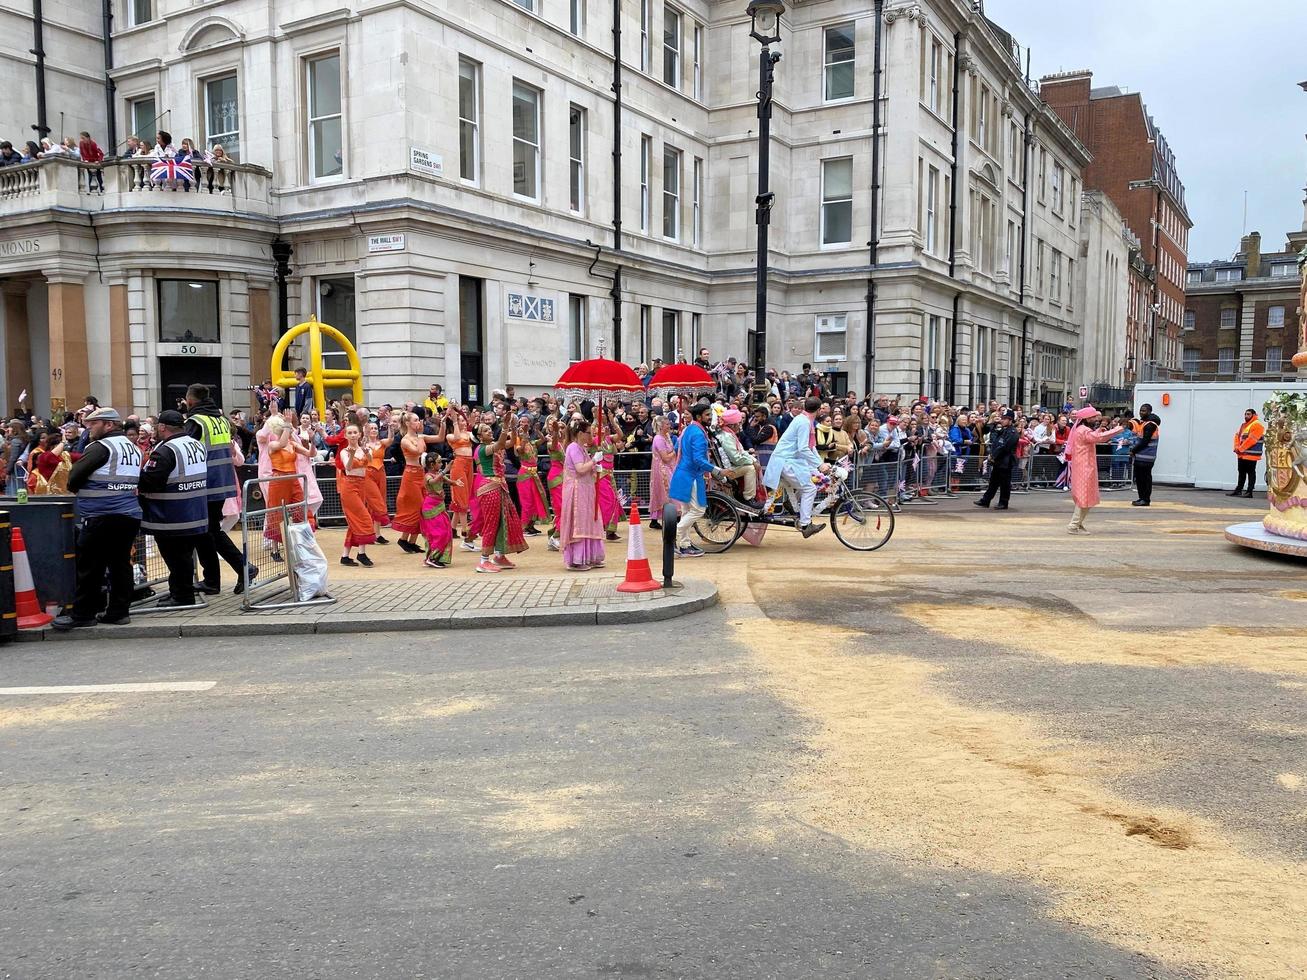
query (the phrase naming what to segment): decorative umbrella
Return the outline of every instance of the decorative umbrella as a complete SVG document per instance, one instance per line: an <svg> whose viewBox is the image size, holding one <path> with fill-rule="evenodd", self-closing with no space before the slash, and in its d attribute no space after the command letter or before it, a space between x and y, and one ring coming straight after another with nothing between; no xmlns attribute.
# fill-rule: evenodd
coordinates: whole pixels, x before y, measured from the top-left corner
<svg viewBox="0 0 1307 980"><path fill-rule="evenodd" d="M649 390L651 394L666 398L677 395L692 399L706 395L712 395L716 390L716 381L709 372L695 365L689 364L671 364L659 369L649 381Z"/></svg>
<svg viewBox="0 0 1307 980"><path fill-rule="evenodd" d="M644 386L634 370L624 363L600 357L578 362L570 366L560 377L554 387L561 398L568 399L590 400L599 403L606 399L615 397L628 402L634 394L643 394Z"/></svg>

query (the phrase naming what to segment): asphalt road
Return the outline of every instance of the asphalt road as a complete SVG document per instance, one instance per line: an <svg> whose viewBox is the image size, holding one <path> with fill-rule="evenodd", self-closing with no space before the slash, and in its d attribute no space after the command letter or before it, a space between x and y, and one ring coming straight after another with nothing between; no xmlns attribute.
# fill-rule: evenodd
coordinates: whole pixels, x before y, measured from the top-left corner
<svg viewBox="0 0 1307 980"><path fill-rule="evenodd" d="M758 688L747 650L726 639L721 611L644 629L541 630L515 634L376 635L333 646L311 638L173 646L30 645L0 651L6 686L216 679L209 692L3 698L0 806L0 977L196 977L1133 977L1178 975L1048 918L1045 895L1021 883L981 874L941 871L863 851L777 811L788 777L807 763L807 722Z"/></svg>

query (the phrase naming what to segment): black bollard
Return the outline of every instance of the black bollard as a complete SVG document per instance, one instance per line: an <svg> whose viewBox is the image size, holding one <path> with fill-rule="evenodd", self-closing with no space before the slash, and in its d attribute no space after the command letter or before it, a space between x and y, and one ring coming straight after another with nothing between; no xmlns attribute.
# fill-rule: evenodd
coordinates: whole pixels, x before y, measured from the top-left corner
<svg viewBox="0 0 1307 980"><path fill-rule="evenodd" d="M662 569L663 573L663 589L683 588L682 584L673 580L674 570L677 533L677 527L679 520L679 513L674 503L668 502L664 507L662 519L663 555Z"/></svg>

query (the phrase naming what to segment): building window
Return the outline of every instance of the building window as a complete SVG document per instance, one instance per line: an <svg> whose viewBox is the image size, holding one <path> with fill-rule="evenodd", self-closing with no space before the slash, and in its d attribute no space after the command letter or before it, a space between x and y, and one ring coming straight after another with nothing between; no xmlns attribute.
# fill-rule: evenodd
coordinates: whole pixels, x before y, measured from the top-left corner
<svg viewBox="0 0 1307 980"><path fill-rule="evenodd" d="M573 211L583 211L585 203L585 168L584 163L586 110L571 104L569 118L570 176L570 206Z"/></svg>
<svg viewBox="0 0 1307 980"><path fill-rule="evenodd" d="M204 98L206 133L204 150L208 152L216 145L222 145L225 155L235 162L240 162L239 117L237 76L232 74L220 78L208 80L204 84L205 94Z"/></svg>
<svg viewBox="0 0 1307 980"><path fill-rule="evenodd" d="M133 134L148 145L154 145L157 130L157 122L156 101L153 94L132 100L129 104Z"/></svg>
<svg viewBox="0 0 1307 980"><path fill-rule="evenodd" d="M213 281L159 279L157 283L159 340L164 343L220 343L218 296L218 283Z"/></svg>
<svg viewBox="0 0 1307 980"><path fill-rule="evenodd" d="M1238 268L1232 268L1230 269L1220 269L1216 270L1215 278L1217 282L1242 281L1243 277L1243 270Z"/></svg>
<svg viewBox="0 0 1307 980"><path fill-rule="evenodd" d="M652 0L640 0L640 70L647 73L650 69L651 57L650 22L651 13L650 8Z"/></svg>
<svg viewBox="0 0 1307 980"><path fill-rule="evenodd" d="M680 325L680 315L679 311L664 309L662 313L661 349L660 355L666 365L675 363Z"/></svg>
<svg viewBox="0 0 1307 980"><path fill-rule="evenodd" d="M1070 209L1067 219L1070 226L1075 227L1080 206L1080 198L1077 179L1073 177L1070 183L1070 194L1069 199Z"/></svg>
<svg viewBox="0 0 1307 980"><path fill-rule="evenodd" d="M315 179L335 177L343 174L342 113L340 63L340 56L338 52L307 61L308 119L308 146L311 177Z"/></svg>
<svg viewBox="0 0 1307 980"><path fill-rule="evenodd" d="M1039 163L1037 197L1042 204L1046 199L1047 171L1047 151L1042 147L1039 152Z"/></svg>
<svg viewBox="0 0 1307 980"><path fill-rule="evenodd" d="M480 151L479 128L480 104L480 66L465 59L459 59L459 122L460 178L476 184L479 180L479 161Z"/></svg>
<svg viewBox="0 0 1307 980"><path fill-rule="evenodd" d="M1055 162L1052 173L1052 207L1055 213L1062 213L1065 205L1064 190L1065 171L1061 164Z"/></svg>
<svg viewBox="0 0 1307 980"><path fill-rule="evenodd" d="M823 160L822 169L821 244L826 245L851 244L852 234L852 157L837 159Z"/></svg>
<svg viewBox="0 0 1307 980"><path fill-rule="evenodd" d="M127 12L127 21L129 28L146 24L153 20L153 0L127 0L126 4Z"/></svg>
<svg viewBox="0 0 1307 980"><path fill-rule="evenodd" d="M516 195L534 200L539 200L540 154L540 93L520 82L515 81L512 90L513 162L513 190Z"/></svg>
<svg viewBox="0 0 1307 980"><path fill-rule="evenodd" d="M652 137L642 134L641 139L640 168L640 218L639 225L642 232L648 233L651 219L651 204L650 183L652 167Z"/></svg>
<svg viewBox="0 0 1307 980"><path fill-rule="evenodd" d="M535 12L535 0L513 0L517 5L528 12Z"/></svg>
<svg viewBox="0 0 1307 980"><path fill-rule="evenodd" d="M1186 374L1197 374L1199 370L1199 359L1200 351L1195 348L1185 347L1182 354L1183 362L1183 369Z"/></svg>
<svg viewBox="0 0 1307 980"><path fill-rule="evenodd" d="M943 66L943 45L939 40L932 37L929 50L927 100L928 107L938 115L941 111L942 72Z"/></svg>
<svg viewBox="0 0 1307 980"><path fill-rule="evenodd" d="M1285 323L1285 307L1281 306L1272 306L1268 310L1267 326L1273 328L1282 328Z"/></svg>
<svg viewBox="0 0 1307 980"><path fill-rule="evenodd" d="M1271 277L1295 277L1297 273L1297 269L1296 264L1290 263L1272 264L1271 271Z"/></svg>
<svg viewBox="0 0 1307 980"><path fill-rule="evenodd" d="M1044 244L1042 240L1036 239L1035 252L1035 278L1036 290L1042 294L1044 287Z"/></svg>
<svg viewBox="0 0 1307 980"><path fill-rule="evenodd" d="M640 353L640 361L647 364L650 359L651 343L651 308L647 305L641 305L639 309Z"/></svg>
<svg viewBox="0 0 1307 980"><path fill-rule="evenodd" d="M1196 329L1196 315L1194 311L1185 311L1183 318L1183 329L1187 331Z"/></svg>
<svg viewBox="0 0 1307 980"><path fill-rule="evenodd" d="M1072 311L1074 306L1074 299L1076 284L1074 272L1074 259L1068 255L1067 259L1065 283L1066 283L1066 308L1068 312Z"/></svg>
<svg viewBox="0 0 1307 980"><path fill-rule="evenodd" d="M853 23L826 28L824 35L824 88L826 101L851 98L854 94L855 29Z"/></svg>
<svg viewBox="0 0 1307 980"><path fill-rule="evenodd" d="M1060 303L1062 298L1061 291L1062 252L1054 248L1051 252L1049 288L1050 300L1055 303Z"/></svg>
<svg viewBox="0 0 1307 980"><path fill-rule="evenodd" d="M703 26L696 23L693 30L692 96L697 100L703 101L704 96L702 66L704 51L705 34Z"/></svg>
<svg viewBox="0 0 1307 980"><path fill-rule="evenodd" d="M1009 177L1014 180L1020 179L1020 149L1022 145L1022 132L1014 123L1010 127L1009 142Z"/></svg>
<svg viewBox="0 0 1307 980"><path fill-rule="evenodd" d="M1013 269L1018 249L1017 246L1017 223L1010 219L1007 223L1007 232L1005 248L1005 267L1010 273Z"/></svg>
<svg viewBox="0 0 1307 980"><path fill-rule="evenodd" d="M669 7L664 7L663 82L675 88L680 89L681 22L682 18L680 13Z"/></svg>
<svg viewBox="0 0 1307 980"><path fill-rule="evenodd" d="M679 215L681 173L681 152L675 149L664 147L663 179L663 237L673 240L678 240L680 231Z"/></svg>
<svg viewBox="0 0 1307 980"><path fill-rule="evenodd" d="M701 324L702 318L700 313L693 313L691 316L691 334L688 345L682 345L689 352L697 352L699 350L701 334Z"/></svg>
<svg viewBox="0 0 1307 980"><path fill-rule="evenodd" d="M846 356L847 322L847 313L817 316L815 323L814 360L843 360Z"/></svg>
<svg viewBox="0 0 1307 980"><path fill-rule="evenodd" d="M1219 349L1218 354L1218 364L1217 373L1224 375L1232 375L1234 372L1235 348L1231 347L1224 347Z"/></svg>
<svg viewBox="0 0 1307 980"><path fill-rule="evenodd" d="M694 158L692 166L692 244L696 246L702 246L702 204L703 182L703 160L699 158Z"/></svg>
<svg viewBox="0 0 1307 980"><path fill-rule="evenodd" d="M1233 329L1236 325L1236 320L1237 312L1235 308L1229 307L1221 309L1219 325L1223 329Z"/></svg>
<svg viewBox="0 0 1307 980"><path fill-rule="evenodd" d="M586 301L584 296L573 294L569 294L569 359L572 363L585 359L587 349L585 316L586 312Z"/></svg>
<svg viewBox="0 0 1307 980"><path fill-rule="evenodd" d="M569 29L572 34L579 37L584 33L585 21L585 0L570 0L569 13Z"/></svg>
<svg viewBox="0 0 1307 980"><path fill-rule="evenodd" d="M357 347L356 292L354 277L332 279L318 279L317 284L317 316L320 321L334 326L343 333L352 346ZM324 338L323 351L323 362L327 367L345 369L349 367L348 355L331 340ZM461 346L464 353L478 349L465 339Z"/></svg>
<svg viewBox="0 0 1307 980"><path fill-rule="evenodd" d="M990 98L987 87L982 86L977 107L976 139L980 146L988 152L988 120L987 115Z"/></svg>
<svg viewBox="0 0 1307 980"><path fill-rule="evenodd" d="M1187 273L1187 282L1191 284L1196 284L1202 282L1203 275L1201 270L1192 270Z"/></svg>
<svg viewBox="0 0 1307 980"><path fill-rule="evenodd" d="M938 197L939 171L934 167L929 167L926 176L924 214L923 213L925 252L935 254L938 243L937 225L938 215Z"/></svg>
<svg viewBox="0 0 1307 980"><path fill-rule="evenodd" d="M1268 372L1280 372L1282 369L1282 348L1275 346L1267 346L1265 353L1265 370Z"/></svg>

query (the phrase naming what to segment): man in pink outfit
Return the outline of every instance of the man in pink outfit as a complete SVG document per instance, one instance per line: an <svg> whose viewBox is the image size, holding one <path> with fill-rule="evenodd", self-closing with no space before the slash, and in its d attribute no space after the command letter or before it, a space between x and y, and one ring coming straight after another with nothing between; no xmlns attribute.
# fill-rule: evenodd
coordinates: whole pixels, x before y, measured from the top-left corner
<svg viewBox="0 0 1307 980"><path fill-rule="evenodd" d="M1070 488L1075 510L1068 526L1068 534L1089 534L1084 522L1090 509L1100 502L1096 447L1122 431L1122 426L1097 432L1096 427L1102 414L1090 404L1074 413L1074 425L1068 437L1065 451L1070 467Z"/></svg>

